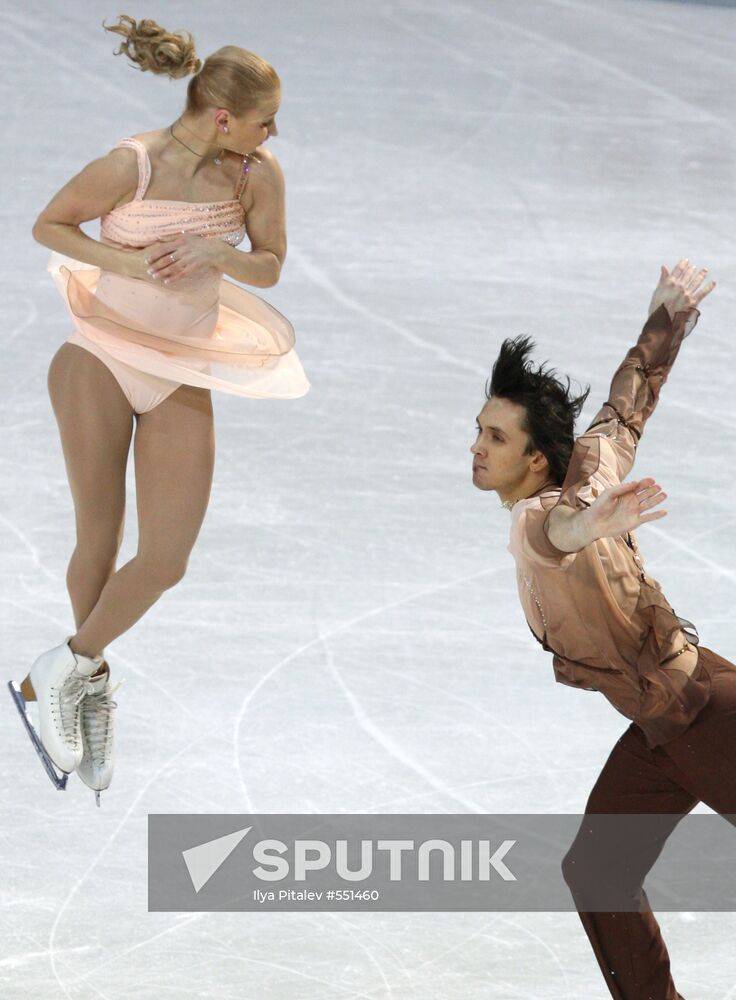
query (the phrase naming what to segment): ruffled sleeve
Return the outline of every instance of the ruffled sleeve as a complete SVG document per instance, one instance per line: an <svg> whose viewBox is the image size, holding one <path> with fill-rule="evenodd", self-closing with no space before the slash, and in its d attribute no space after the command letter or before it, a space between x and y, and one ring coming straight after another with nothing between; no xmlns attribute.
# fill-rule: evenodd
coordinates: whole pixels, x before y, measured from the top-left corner
<svg viewBox="0 0 736 1000"><path fill-rule="evenodd" d="M602 490L623 481L632 468L638 443L646 423L657 405L660 392L676 359L683 340L692 331L700 315L697 309L677 313L672 321L664 304L649 317L636 343L628 352L613 376L607 401L596 415L584 434L577 438L559 498L552 504L547 503L547 511L560 504L576 509L586 508ZM549 545L554 549L547 535L549 519L544 520L543 531Z"/></svg>

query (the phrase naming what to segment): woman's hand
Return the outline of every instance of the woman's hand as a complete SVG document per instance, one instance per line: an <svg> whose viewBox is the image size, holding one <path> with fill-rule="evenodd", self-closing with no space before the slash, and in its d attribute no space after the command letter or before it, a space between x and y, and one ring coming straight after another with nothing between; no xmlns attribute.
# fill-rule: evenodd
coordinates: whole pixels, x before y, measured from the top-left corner
<svg viewBox="0 0 736 1000"><path fill-rule="evenodd" d="M649 308L650 317L662 304L666 307L672 320L677 312L686 311L696 307L715 287L716 283L712 281L700 289L708 270L704 268L696 272L695 265L689 266L689 259L682 259L677 264L671 275L664 264L661 269L660 280L654 292Z"/></svg>
<svg viewBox="0 0 736 1000"><path fill-rule="evenodd" d="M608 488L584 511L588 531L592 539L619 535L638 528L640 525L666 516L667 512L663 510L646 513L654 507L662 503L667 496L653 478L649 477L636 481L628 482Z"/></svg>
<svg viewBox="0 0 736 1000"><path fill-rule="evenodd" d="M222 271L219 262L223 245L221 240L182 233L161 238L142 252L149 276L155 281L164 284L171 284L181 279L197 277L212 271Z"/></svg>

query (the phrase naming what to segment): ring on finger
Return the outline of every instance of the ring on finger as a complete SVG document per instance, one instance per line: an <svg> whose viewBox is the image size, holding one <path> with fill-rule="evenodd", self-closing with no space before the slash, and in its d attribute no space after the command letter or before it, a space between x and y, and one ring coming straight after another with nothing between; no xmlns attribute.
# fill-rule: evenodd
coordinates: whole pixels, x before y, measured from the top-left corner
<svg viewBox="0 0 736 1000"><path fill-rule="evenodd" d="M168 256L170 256L170 260L173 262L175 262L176 258L173 252Z"/></svg>

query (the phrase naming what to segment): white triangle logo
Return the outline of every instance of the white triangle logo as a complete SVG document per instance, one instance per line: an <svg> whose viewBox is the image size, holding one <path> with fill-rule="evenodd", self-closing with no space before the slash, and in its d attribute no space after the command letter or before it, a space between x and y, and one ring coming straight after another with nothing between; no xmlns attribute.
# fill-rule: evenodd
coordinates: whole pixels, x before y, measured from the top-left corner
<svg viewBox="0 0 736 1000"><path fill-rule="evenodd" d="M235 849L252 827L248 827L230 834L191 848L182 852L195 892L198 893Z"/></svg>

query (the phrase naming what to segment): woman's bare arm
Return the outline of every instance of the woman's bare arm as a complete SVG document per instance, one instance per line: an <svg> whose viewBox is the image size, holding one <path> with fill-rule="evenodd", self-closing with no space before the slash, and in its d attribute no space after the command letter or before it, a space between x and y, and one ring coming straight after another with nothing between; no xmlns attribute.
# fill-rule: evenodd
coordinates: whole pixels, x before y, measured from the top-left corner
<svg viewBox="0 0 736 1000"><path fill-rule="evenodd" d="M263 150L260 155L260 162L254 167L252 177L251 203L246 213L246 228L252 250L246 254L226 245L223 254L224 272L237 280L266 287L277 284L287 250L285 211L285 187L283 173L274 155L269 150ZM252 271L255 267L263 282L253 282L239 275L244 266Z"/></svg>
<svg viewBox="0 0 736 1000"><path fill-rule="evenodd" d="M39 215L32 230L34 239L53 250L102 269L127 274L131 263L129 252L108 246L88 236L79 229L81 223L99 218L107 213L119 202L135 192L138 180L137 160L134 151L127 149L115 149L106 155L89 163L57 193Z"/></svg>

